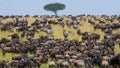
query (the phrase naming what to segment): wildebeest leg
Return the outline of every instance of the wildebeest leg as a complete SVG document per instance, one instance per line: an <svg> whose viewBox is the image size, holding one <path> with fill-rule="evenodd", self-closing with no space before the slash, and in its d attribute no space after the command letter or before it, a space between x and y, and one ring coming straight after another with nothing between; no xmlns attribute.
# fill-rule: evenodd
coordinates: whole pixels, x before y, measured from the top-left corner
<svg viewBox="0 0 120 68"><path fill-rule="evenodd" d="M106 68L109 68L109 66L106 66Z"/></svg>
<svg viewBox="0 0 120 68"><path fill-rule="evenodd" d="M118 64L116 67L119 68L120 68Z"/></svg>
<svg viewBox="0 0 120 68"><path fill-rule="evenodd" d="M15 68L19 68L19 67L17 63Z"/></svg>
<svg viewBox="0 0 120 68"><path fill-rule="evenodd" d="M5 56L6 53L3 49L2 52L2 56Z"/></svg>
<svg viewBox="0 0 120 68"><path fill-rule="evenodd" d="M7 68L7 66L8 65L4 64L4 68Z"/></svg>
<svg viewBox="0 0 120 68"><path fill-rule="evenodd" d="M104 66L101 68L109 68L109 66Z"/></svg>
<svg viewBox="0 0 120 68"><path fill-rule="evenodd" d="M120 42L119 44L119 49L120 47Z"/></svg>
<svg viewBox="0 0 120 68"><path fill-rule="evenodd" d="M0 68L2 68L2 65L0 63Z"/></svg>
<svg viewBox="0 0 120 68"><path fill-rule="evenodd" d="M8 68L13 68L12 64L9 66L8 64Z"/></svg>
<svg viewBox="0 0 120 68"><path fill-rule="evenodd" d="M40 63L37 63L37 68L40 68Z"/></svg>
<svg viewBox="0 0 120 68"><path fill-rule="evenodd" d="M31 63L30 63L28 68L34 68Z"/></svg>

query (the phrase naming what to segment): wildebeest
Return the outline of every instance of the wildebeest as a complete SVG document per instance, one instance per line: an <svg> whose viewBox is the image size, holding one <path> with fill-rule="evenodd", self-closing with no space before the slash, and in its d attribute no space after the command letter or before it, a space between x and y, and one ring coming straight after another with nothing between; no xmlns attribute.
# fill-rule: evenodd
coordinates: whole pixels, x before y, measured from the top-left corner
<svg viewBox="0 0 120 68"><path fill-rule="evenodd" d="M39 68L41 65L49 62L49 67L52 68L68 68L72 67L79 68L84 67L88 68L92 68L97 65L101 67L102 68L106 68L110 66L115 67L119 67L119 55L117 56L114 51L115 45L117 43L119 43L120 35L115 33L114 32L115 28L116 30L120 28L120 24L118 23L114 23L114 21L110 20L109 20L108 16L104 15L99 17L103 17L106 19L104 20L96 16L90 15L73 16L69 15L69 16L60 17L62 16L40 16L41 19L35 19L35 21L31 24L28 27L28 23L27 19L22 19L21 21L19 16L17 16L13 19L15 20L5 24L2 22L1 21L0 26L1 30L10 31L10 29L16 29L17 34L13 32L11 36L10 34L11 39L9 40L5 38L0 39L0 47L2 51L2 54L5 56L6 53L12 53L12 60L6 61L0 61L0 66L2 67L6 66L9 67L28 68L33 68L37 67ZM102 35L98 33L88 32L87 31L83 32L81 29L79 24L82 24L78 21L84 21L90 23L91 27L92 27L97 30L98 29L102 30L103 33L105 33L104 37L105 38L101 40ZM64 40L60 39L61 38L56 39L56 37L52 36L48 36L49 35L53 35L54 30L52 27L55 25L61 25L63 30L63 32ZM75 28L75 32L80 36L81 36L82 40L79 40L81 41L75 39L69 40L68 37L72 34L69 34L73 32L70 32L65 29L66 27L71 28L71 26ZM47 36L43 36L39 37L40 38L35 38L36 33L38 34L41 32L46 32L47 34ZM26 15L25 18L29 18L29 15ZM107 20L112 22L110 23L108 23L105 20ZM22 40L23 37L26 37L26 40ZM65 19L64 17L65 17L69 18L66 21ZM37 16L32 16L37 18L39 17ZM55 20L54 20L50 18L55 18ZM19 37L19 33L21 34ZM107 58L105 57L103 56L107 56ZM50 61L48 60L51 59ZM21 39L20 37L21 35ZM110 60L109 58L110 56Z"/></svg>
<svg viewBox="0 0 120 68"><path fill-rule="evenodd" d="M120 54L118 54L114 56L110 59L110 64L111 64L113 68L120 68Z"/></svg>

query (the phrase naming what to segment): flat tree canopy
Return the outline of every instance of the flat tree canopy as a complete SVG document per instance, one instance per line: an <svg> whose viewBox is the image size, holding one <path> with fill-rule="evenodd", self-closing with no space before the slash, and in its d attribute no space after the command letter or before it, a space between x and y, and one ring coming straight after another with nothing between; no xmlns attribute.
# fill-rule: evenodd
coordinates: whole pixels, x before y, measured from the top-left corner
<svg viewBox="0 0 120 68"><path fill-rule="evenodd" d="M65 5L60 3L51 3L44 6L45 11L46 10L49 11L56 13L54 14L57 15L57 11L60 10L64 10L65 9Z"/></svg>

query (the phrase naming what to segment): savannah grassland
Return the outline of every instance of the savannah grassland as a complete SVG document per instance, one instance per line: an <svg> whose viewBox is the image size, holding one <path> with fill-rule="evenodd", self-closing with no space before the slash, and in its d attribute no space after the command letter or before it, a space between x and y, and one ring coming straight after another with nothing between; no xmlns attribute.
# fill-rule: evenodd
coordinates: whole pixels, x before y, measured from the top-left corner
<svg viewBox="0 0 120 68"><path fill-rule="evenodd" d="M90 24L86 21L80 20L80 23L83 24L78 26L80 27L78 27L81 31L82 32L87 32L85 31L92 33L100 33L101 37L100 35L100 40L101 40L105 39L103 38L104 36L104 32L103 32L100 30L99 29L95 30L94 31L93 25ZM63 30L62 25L61 27L58 23L57 25L51 25L53 30L53 36L56 38L64 39L63 32ZM77 35L77 29L76 31L73 27L69 27L65 25L64 30L65 28L65 30L70 32L68 38L69 40L76 39L80 41L81 40L81 36ZM2 32L4 31L0 31L0 38L6 38L10 39L11 38L7 36L13 34L13 32L7 31ZM1 51L0 54L0 60L11 60L12 54L11 53L7 53L5 57L3 57ZM43 19L41 18L36 18L30 17L26 18L22 17L21 19L20 17L20 20L25 19L29 20L28 21L28 25L30 25L32 23L37 19ZM41 36L46 36L47 34L45 32L39 31L39 33L35 33L35 38L39 38ZM120 53L120 47L119 49L118 45L117 43L114 50L116 54L119 53ZM8 18L6 19L1 19L2 22L6 23L11 21L14 19ZM48 68L48 64L44 64L40 67L43 68ZM116 30L114 30L113 33L120 33L120 29ZM17 32L14 28L13 31L14 29L14 33L16 33L20 35L21 33L22 32ZM69 20L69 18L64 17L65 20ZM117 20L114 20L114 22L117 22ZM57 19L55 18L50 18L53 19ZM26 40L24 37L23 40ZM96 23L98 22L97 20Z"/></svg>

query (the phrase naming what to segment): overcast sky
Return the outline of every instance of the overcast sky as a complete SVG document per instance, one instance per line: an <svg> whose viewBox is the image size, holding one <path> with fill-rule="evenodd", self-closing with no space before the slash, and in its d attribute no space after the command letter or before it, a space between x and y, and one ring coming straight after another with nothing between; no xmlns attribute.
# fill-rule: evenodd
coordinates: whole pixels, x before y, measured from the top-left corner
<svg viewBox="0 0 120 68"><path fill-rule="evenodd" d="M54 13L47 11L46 12L43 8L44 5L50 3L55 3L57 2L62 3L66 5L66 9L62 11L59 11L58 14L61 15L65 15L63 14L67 15L72 14L72 15L87 14L101 15L102 14L112 15L116 14L120 15L120 0L0 0L0 15L23 15L27 14L32 15L51 15Z"/></svg>

